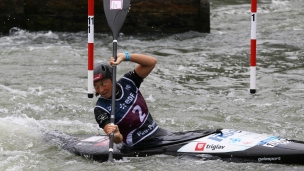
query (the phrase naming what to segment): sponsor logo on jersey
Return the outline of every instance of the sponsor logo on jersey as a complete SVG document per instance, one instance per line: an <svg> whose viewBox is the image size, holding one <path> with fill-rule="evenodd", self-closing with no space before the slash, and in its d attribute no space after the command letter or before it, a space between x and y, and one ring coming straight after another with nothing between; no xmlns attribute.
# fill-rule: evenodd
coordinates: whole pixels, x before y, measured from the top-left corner
<svg viewBox="0 0 304 171"><path fill-rule="evenodd" d="M146 129L145 130L139 131L137 133L138 136L144 136L148 133L149 133L153 130L154 130L156 126L157 126L155 121L153 121L152 124L148 125Z"/></svg>
<svg viewBox="0 0 304 171"><path fill-rule="evenodd" d="M125 89L129 91L131 88L131 87L128 83L125 88Z"/></svg>
<svg viewBox="0 0 304 171"><path fill-rule="evenodd" d="M101 113L97 118L98 121L101 122L107 119L108 119L108 114L106 113Z"/></svg>
<svg viewBox="0 0 304 171"><path fill-rule="evenodd" d="M130 104L134 101L135 97L135 94L132 93L131 92L125 101L126 104Z"/></svg>

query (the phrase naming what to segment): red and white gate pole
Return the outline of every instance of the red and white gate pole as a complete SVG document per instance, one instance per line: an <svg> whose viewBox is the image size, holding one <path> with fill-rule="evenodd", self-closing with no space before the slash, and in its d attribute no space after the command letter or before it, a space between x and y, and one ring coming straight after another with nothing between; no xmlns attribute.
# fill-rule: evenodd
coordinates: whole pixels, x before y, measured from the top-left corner
<svg viewBox="0 0 304 171"><path fill-rule="evenodd" d="M256 25L257 17L257 0L251 0L251 34L250 51L250 92L251 94L255 94L256 92L256 29L257 23Z"/></svg>
<svg viewBox="0 0 304 171"><path fill-rule="evenodd" d="M94 90L93 83L93 79L94 61L94 0L88 0L88 98L93 98L93 88Z"/></svg>

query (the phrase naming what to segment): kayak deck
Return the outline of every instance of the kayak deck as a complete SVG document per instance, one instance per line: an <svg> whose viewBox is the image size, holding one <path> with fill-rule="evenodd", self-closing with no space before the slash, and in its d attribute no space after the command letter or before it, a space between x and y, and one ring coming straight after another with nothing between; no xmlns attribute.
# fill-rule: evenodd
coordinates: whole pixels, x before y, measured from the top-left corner
<svg viewBox="0 0 304 171"><path fill-rule="evenodd" d="M163 154L176 156L187 155L192 155L199 156L205 160L220 159L233 162L248 162L269 163L292 164L304 164L304 142L301 141L282 139L278 137L264 134L253 133L244 131L228 129L221 130L200 130L184 132L173 133L168 136L162 137L162 139L153 140L143 143L136 148L123 146L122 144L114 144L113 156L117 160L127 157L144 157L159 154ZM50 143L77 155L84 157L84 158L102 162L108 160L109 137L102 135L97 135L93 136L87 135L68 135L58 131L52 131L45 134L44 139Z"/></svg>

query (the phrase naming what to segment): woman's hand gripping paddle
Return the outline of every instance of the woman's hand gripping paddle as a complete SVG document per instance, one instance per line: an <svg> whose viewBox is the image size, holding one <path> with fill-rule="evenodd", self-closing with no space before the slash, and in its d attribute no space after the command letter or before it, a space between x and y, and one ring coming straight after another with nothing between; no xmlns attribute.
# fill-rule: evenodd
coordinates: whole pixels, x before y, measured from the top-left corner
<svg viewBox="0 0 304 171"><path fill-rule="evenodd" d="M117 40L119 33L120 30L124 22L128 12L130 8L130 0L103 0L104 10L108 24L112 32L113 38L113 56L116 62L117 56ZM112 74L112 91L111 118L111 124L114 124L115 118L115 104L116 84L116 66L112 66L113 71ZM109 156L108 160L113 162L113 149L114 137L114 133L110 133L109 152Z"/></svg>

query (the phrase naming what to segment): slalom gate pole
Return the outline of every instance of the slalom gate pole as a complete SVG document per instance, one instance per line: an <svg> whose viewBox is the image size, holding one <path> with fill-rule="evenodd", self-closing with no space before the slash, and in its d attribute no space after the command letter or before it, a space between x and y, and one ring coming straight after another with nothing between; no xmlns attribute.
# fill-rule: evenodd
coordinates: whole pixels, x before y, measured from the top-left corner
<svg viewBox="0 0 304 171"><path fill-rule="evenodd" d="M93 98L93 79L94 61L94 0L88 0L88 98Z"/></svg>
<svg viewBox="0 0 304 171"><path fill-rule="evenodd" d="M251 33L250 50L250 92L251 94L255 94L256 92L256 33L257 9L257 0L251 0Z"/></svg>

